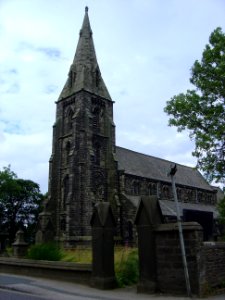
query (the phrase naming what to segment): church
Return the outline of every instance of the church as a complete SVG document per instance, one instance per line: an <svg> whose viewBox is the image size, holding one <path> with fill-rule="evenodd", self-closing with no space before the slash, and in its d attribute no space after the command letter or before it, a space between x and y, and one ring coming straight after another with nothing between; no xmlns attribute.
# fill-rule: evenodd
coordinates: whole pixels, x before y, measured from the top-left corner
<svg viewBox="0 0 225 300"><path fill-rule="evenodd" d="M46 242L50 240L54 240L60 243L65 247L73 247L77 245L91 243L91 232L90 221L94 205L101 201L110 202L117 222L117 237L122 241L128 240L132 242L135 238L135 230L133 223L139 202L142 196L156 195L159 201L165 223L176 221L176 210L172 191L171 178L166 175L173 162L143 154L117 146L115 142L116 128L113 119L113 101L103 80L96 55L88 13L88 9L86 6L83 23L79 35L79 40L73 61L68 72L68 77L56 103L56 118L53 129L52 153L49 163L49 186L48 195L42 213L40 214L36 237L36 242ZM217 191L211 187L197 170L177 163L176 183L178 199L180 203L180 214L184 220L201 221L203 226L206 226L206 239L212 235L213 222L217 217L216 205L217 197Z"/></svg>

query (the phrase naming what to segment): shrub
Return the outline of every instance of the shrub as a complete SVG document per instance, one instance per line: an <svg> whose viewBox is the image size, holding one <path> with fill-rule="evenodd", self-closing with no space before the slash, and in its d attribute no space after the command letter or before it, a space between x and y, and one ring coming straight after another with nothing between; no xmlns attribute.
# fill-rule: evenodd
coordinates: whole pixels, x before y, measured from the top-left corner
<svg viewBox="0 0 225 300"><path fill-rule="evenodd" d="M138 258L138 254L137 249L129 249L124 248L126 249L122 249L122 253L120 261L119 262L117 257L116 259L115 268L116 277L117 281L119 287L123 287L129 285L131 285L137 283L139 275Z"/></svg>
<svg viewBox="0 0 225 300"><path fill-rule="evenodd" d="M61 260L62 256L62 253L59 247L56 245L52 243L49 243L45 244L41 244L33 245L29 248L27 256L29 259L40 260L58 261Z"/></svg>
<svg viewBox="0 0 225 300"><path fill-rule="evenodd" d="M13 257L13 248L11 247L6 247L6 251L5 251L7 256L11 257L12 255Z"/></svg>

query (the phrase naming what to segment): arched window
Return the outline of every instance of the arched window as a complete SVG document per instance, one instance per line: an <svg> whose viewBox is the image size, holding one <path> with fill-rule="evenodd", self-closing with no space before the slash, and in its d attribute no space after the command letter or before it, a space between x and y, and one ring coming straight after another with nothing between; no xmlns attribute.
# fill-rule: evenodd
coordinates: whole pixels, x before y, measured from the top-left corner
<svg viewBox="0 0 225 300"><path fill-rule="evenodd" d="M153 195L152 186L151 182L149 185L148 183L148 193L149 197L151 195Z"/></svg>
<svg viewBox="0 0 225 300"><path fill-rule="evenodd" d="M71 107L68 107L64 113L64 134L68 134L72 129L73 125L73 117L74 113Z"/></svg>
<svg viewBox="0 0 225 300"><path fill-rule="evenodd" d="M200 190L198 193L198 202L200 202L201 203L203 199L203 194Z"/></svg>
<svg viewBox="0 0 225 300"><path fill-rule="evenodd" d="M66 152L65 150L66 154L66 164L70 163L69 162L69 156L71 148L71 144L69 140L66 144Z"/></svg>
<svg viewBox="0 0 225 300"><path fill-rule="evenodd" d="M168 199L169 197L169 187L168 186L164 186L163 189L163 194L164 198Z"/></svg>
<svg viewBox="0 0 225 300"><path fill-rule="evenodd" d="M140 193L140 183L139 182L135 180L134 182L133 180L133 195L139 195Z"/></svg>
<svg viewBox="0 0 225 300"><path fill-rule="evenodd" d="M63 201L62 208L65 209L65 204L67 200L69 192L69 175L66 175L63 181Z"/></svg>
<svg viewBox="0 0 225 300"><path fill-rule="evenodd" d="M69 110L67 118L67 129L70 131L72 128L72 123L73 111L71 110Z"/></svg>
<svg viewBox="0 0 225 300"><path fill-rule="evenodd" d="M76 77L76 73L74 71L70 70L69 74L68 83L69 83L69 87L72 88L73 84L75 83Z"/></svg>
<svg viewBox="0 0 225 300"><path fill-rule="evenodd" d="M60 230L64 232L66 229L66 222L65 218L62 218L60 221Z"/></svg>
<svg viewBox="0 0 225 300"><path fill-rule="evenodd" d="M149 193L149 195L156 195L157 193L157 188L156 183L150 183L148 187Z"/></svg>
<svg viewBox="0 0 225 300"><path fill-rule="evenodd" d="M188 202L194 202L194 195L192 190L188 190L187 195L188 193Z"/></svg>
<svg viewBox="0 0 225 300"><path fill-rule="evenodd" d="M94 161L96 165L100 165L101 159L101 145L98 143L97 142L94 146Z"/></svg>
<svg viewBox="0 0 225 300"><path fill-rule="evenodd" d="M96 106L93 110L92 113L93 111L93 127L96 131L97 130L100 128L100 108Z"/></svg>

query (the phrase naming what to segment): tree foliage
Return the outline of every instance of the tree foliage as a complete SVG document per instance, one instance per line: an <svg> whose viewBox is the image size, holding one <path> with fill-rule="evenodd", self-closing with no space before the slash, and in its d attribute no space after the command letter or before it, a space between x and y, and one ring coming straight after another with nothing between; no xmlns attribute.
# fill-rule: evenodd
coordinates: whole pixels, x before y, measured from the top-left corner
<svg viewBox="0 0 225 300"><path fill-rule="evenodd" d="M215 180L224 184L225 180L225 35L219 27L210 34L209 42L203 52L201 61L195 61L191 71L191 75L190 82L197 88L194 90L187 90L186 94L182 93L173 97L168 101L164 110L168 115L172 116L169 120L169 125L178 127L178 131L189 129L191 139L195 140L195 150L192 154L198 158L198 167L202 170L209 181Z"/></svg>
<svg viewBox="0 0 225 300"><path fill-rule="evenodd" d="M11 170L9 165L9 167L4 167L2 171L0 171L0 229L9 233L10 242L14 241L16 231L20 228L23 228L28 235L28 238L31 239L34 234L35 227L38 215L40 208L41 201L43 196L40 192L38 184L30 180L19 179L15 173Z"/></svg>
<svg viewBox="0 0 225 300"><path fill-rule="evenodd" d="M225 195L224 198L220 200L217 206L219 214L219 220L221 224L225 225Z"/></svg>

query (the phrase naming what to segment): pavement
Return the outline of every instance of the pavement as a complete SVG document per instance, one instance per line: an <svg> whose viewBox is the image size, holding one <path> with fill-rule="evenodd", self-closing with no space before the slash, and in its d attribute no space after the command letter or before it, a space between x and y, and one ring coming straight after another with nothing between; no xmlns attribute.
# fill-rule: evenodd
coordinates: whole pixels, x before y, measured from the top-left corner
<svg viewBox="0 0 225 300"><path fill-rule="evenodd" d="M135 300L148 300L185 300L190 299L187 297L175 296L171 296L158 294L154 295L144 294L137 294L135 286L130 287L111 290L100 290L84 285L79 284L53 280L29 277L25 276L6 274L0 273L0 300L2 291L2 296L6 290L17 291L26 294L28 298L38 297L38 299L66 300ZM210 296L206 299L213 300L225 300L225 295ZM195 297L191 299L201 299Z"/></svg>

